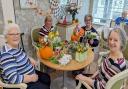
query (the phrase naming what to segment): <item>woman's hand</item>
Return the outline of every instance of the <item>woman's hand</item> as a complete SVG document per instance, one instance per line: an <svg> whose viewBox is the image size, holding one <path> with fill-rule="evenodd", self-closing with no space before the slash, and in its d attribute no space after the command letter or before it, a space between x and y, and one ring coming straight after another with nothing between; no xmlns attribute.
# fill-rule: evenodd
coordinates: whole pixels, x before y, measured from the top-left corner
<svg viewBox="0 0 128 89"><path fill-rule="evenodd" d="M89 44L91 44L92 45L94 41L93 40L92 38L90 41L89 39Z"/></svg>
<svg viewBox="0 0 128 89"><path fill-rule="evenodd" d="M80 80L85 81L85 76L81 74L78 74L76 77L77 80Z"/></svg>
<svg viewBox="0 0 128 89"><path fill-rule="evenodd" d="M88 85L92 86L94 81L93 79L92 81L92 79L81 74L77 75L76 78L78 80L85 81Z"/></svg>
<svg viewBox="0 0 128 89"><path fill-rule="evenodd" d="M38 75L37 74L34 74L30 75L24 75L24 78L23 83L36 82L38 79Z"/></svg>
<svg viewBox="0 0 128 89"><path fill-rule="evenodd" d="M32 82L34 82L38 81L38 75L36 74L32 74L31 76Z"/></svg>

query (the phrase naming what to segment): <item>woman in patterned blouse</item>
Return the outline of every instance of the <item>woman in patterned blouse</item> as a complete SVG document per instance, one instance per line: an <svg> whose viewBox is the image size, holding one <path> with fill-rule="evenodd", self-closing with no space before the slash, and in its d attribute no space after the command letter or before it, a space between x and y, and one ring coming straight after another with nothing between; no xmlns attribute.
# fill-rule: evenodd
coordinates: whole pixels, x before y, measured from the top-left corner
<svg viewBox="0 0 128 89"><path fill-rule="evenodd" d="M122 52L125 48L127 43L127 37L125 31L123 29L115 27L116 28L113 28L109 34L108 39L108 44L110 51L106 57L105 56L104 60L101 65L98 71L91 77L87 77L82 74L77 75L76 78L77 80L81 80L84 81L92 87L94 88L92 89L105 89L106 84L110 78L117 74L118 73L126 69L126 64L125 59Z"/></svg>

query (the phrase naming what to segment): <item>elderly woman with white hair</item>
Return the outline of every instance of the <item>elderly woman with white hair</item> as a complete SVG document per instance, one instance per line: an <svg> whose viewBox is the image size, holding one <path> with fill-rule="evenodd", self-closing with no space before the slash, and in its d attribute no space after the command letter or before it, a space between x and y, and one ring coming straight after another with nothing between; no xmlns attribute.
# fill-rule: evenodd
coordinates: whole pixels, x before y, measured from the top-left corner
<svg viewBox="0 0 128 89"><path fill-rule="evenodd" d="M128 25L128 11L126 10L122 12L122 17L117 17L119 18L115 19L115 23L116 25L120 25L120 23L126 23L124 24Z"/></svg>
<svg viewBox="0 0 128 89"><path fill-rule="evenodd" d="M118 73L126 69L126 62L122 52L125 48L127 43L127 37L125 31L123 29L116 27L112 29L109 34L108 39L108 46L110 50L110 51L106 56L103 60L102 58L103 61L98 71L91 77L86 77L85 75L81 74L77 75L76 78L77 80L81 80L84 81L92 87L94 88L92 89L105 89L106 84L110 78L117 74ZM84 88L82 89L87 89L83 86Z"/></svg>
<svg viewBox="0 0 128 89"><path fill-rule="evenodd" d="M49 75L36 70L35 71L34 65L35 67L36 63L34 59L28 57L26 53L24 52L22 48L19 47L20 37L20 30L19 25L11 23L13 24L9 24L4 31L5 39L6 39L6 43L3 47L1 51L0 66L1 69L2 67L2 76L3 80L7 83L13 84L26 83L28 87L26 88L29 89L50 89L50 77Z"/></svg>

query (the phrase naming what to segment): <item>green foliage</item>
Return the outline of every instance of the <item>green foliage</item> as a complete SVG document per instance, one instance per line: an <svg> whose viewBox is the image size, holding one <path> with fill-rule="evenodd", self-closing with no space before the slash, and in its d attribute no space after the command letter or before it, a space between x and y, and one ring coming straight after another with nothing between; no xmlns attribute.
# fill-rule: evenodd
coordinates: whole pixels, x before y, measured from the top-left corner
<svg viewBox="0 0 128 89"><path fill-rule="evenodd" d="M49 59L50 61L51 62L55 64L59 64L58 60L54 57L53 57Z"/></svg>
<svg viewBox="0 0 128 89"><path fill-rule="evenodd" d="M83 52L87 51L87 49L86 45L83 44L78 42L76 42L78 43L70 42L70 48L69 46L70 51L75 52L73 53L78 52L84 53Z"/></svg>
<svg viewBox="0 0 128 89"><path fill-rule="evenodd" d="M86 35L87 39L95 39L97 34L93 32L88 32Z"/></svg>
<svg viewBox="0 0 128 89"><path fill-rule="evenodd" d="M41 48L42 46L39 42L38 44L37 42L36 47Z"/></svg>

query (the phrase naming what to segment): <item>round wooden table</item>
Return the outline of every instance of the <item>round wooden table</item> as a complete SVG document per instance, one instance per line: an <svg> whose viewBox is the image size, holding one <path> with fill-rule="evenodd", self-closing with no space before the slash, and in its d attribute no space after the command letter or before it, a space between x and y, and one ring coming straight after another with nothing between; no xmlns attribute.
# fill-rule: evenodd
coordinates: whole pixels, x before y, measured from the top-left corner
<svg viewBox="0 0 128 89"><path fill-rule="evenodd" d="M41 59L40 57L40 61L45 65L51 68L58 70L62 70L63 72L63 82L62 89L67 89L67 87L66 87L64 82L65 80L65 75L66 77L65 71L69 71L78 70L83 68L87 66L91 63L92 63L94 58L94 54L91 48L88 48L87 52L87 56L84 61L80 62L78 62L74 59L71 60L70 63L69 63L66 65L55 64L49 61L50 60ZM37 53L37 54L39 58L39 53Z"/></svg>
<svg viewBox="0 0 128 89"><path fill-rule="evenodd" d="M83 68L87 66L91 63L92 63L92 62L94 58L94 54L91 48L90 47L87 51L87 56L85 60L81 62L78 62L74 59L71 60L70 63L69 63L66 65L55 64L49 61L50 60L46 60L44 59L45 60L41 59L39 60L45 65L49 67L57 70L68 71L78 70Z"/></svg>

